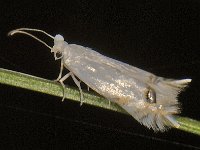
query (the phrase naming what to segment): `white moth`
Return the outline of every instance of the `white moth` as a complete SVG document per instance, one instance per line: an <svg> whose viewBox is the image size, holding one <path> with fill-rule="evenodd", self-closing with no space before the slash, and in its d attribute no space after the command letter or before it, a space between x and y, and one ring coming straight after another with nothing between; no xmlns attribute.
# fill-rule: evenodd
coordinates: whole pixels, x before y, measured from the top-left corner
<svg viewBox="0 0 200 150"><path fill-rule="evenodd" d="M173 126L177 128L180 126L176 120L175 120L173 115L180 113L179 103L177 99L178 94L192 79L184 79L180 80L166 79L127 64L113 59L105 56L89 48L74 44L69 44L65 42L63 36L59 35L59 34L54 37L42 30L25 28L21 28L9 32L9 35L12 35L16 33L20 33L28 35L32 37L45 45L50 48L54 55L55 60L61 59L61 64L60 71L59 75L57 79L62 85L64 88L64 80L71 76L78 87L80 91L81 95L81 104L83 99L83 96L81 88L80 83L76 78L77 77L89 87L109 100L118 104L123 108L131 115L140 123L149 128L151 128L155 131L163 131L167 129L167 127ZM32 31L41 32L54 39L54 46L52 47L48 46L45 42L39 39L26 31ZM62 77L62 72L64 67L68 69L69 73L63 76Z"/></svg>

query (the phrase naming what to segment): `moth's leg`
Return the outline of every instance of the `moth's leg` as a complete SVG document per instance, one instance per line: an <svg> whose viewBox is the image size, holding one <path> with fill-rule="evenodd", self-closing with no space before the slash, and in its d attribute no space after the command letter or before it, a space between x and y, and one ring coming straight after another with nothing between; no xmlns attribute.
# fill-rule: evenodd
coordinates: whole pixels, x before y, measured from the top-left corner
<svg viewBox="0 0 200 150"><path fill-rule="evenodd" d="M62 60L61 58L60 71L60 72L56 80L54 81L59 81L61 79L64 66L63 58Z"/></svg>
<svg viewBox="0 0 200 150"><path fill-rule="evenodd" d="M87 88L88 92L90 89L90 87L88 85Z"/></svg>
<svg viewBox="0 0 200 150"><path fill-rule="evenodd" d="M79 104L82 105L83 103L83 93L81 88L80 83L73 74L72 72L71 76L73 80L78 87L80 92L81 97L80 98L81 103Z"/></svg>
<svg viewBox="0 0 200 150"><path fill-rule="evenodd" d="M64 101L65 97L65 86L64 82L67 78L71 76L72 73L70 72L64 76L57 81L60 82L63 88L63 96L62 101Z"/></svg>

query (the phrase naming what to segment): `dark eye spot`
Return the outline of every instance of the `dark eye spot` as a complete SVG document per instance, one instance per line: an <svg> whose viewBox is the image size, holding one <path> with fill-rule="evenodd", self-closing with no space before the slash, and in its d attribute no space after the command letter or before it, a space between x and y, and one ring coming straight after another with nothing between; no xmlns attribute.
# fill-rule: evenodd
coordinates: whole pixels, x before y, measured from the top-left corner
<svg viewBox="0 0 200 150"><path fill-rule="evenodd" d="M63 57L63 54L60 52L56 52L55 56L56 56L57 59L59 59Z"/></svg>
<svg viewBox="0 0 200 150"><path fill-rule="evenodd" d="M153 104L151 103L156 103L156 95L155 91L149 88L146 94L146 96L147 102Z"/></svg>

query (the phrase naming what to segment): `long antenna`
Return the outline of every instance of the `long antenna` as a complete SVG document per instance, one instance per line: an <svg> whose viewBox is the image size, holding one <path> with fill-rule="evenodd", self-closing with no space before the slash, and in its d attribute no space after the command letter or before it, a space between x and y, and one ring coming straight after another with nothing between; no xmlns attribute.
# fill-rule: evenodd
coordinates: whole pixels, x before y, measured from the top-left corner
<svg viewBox="0 0 200 150"><path fill-rule="evenodd" d="M35 39L41 43L43 44L50 49L52 49L52 47L51 47L45 42L33 35L25 31L32 31L39 32L43 33L53 39L54 39L54 37L42 30L36 29L24 28L20 28L18 29L13 30L8 33L8 36L11 36L17 33L19 33L27 35Z"/></svg>
<svg viewBox="0 0 200 150"><path fill-rule="evenodd" d="M42 30L38 29L28 28L20 28L13 30L14 31L27 31L40 32L45 34L51 38L54 39L54 37L46 32ZM12 31L11 31L11 32L12 32Z"/></svg>

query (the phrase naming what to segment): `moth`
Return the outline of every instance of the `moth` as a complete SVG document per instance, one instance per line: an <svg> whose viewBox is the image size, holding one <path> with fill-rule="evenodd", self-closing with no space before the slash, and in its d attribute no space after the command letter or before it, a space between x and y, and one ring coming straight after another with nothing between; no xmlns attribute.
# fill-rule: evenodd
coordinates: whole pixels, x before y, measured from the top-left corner
<svg viewBox="0 0 200 150"><path fill-rule="evenodd" d="M8 35L13 35L17 33L25 34L37 40L42 43L49 48L54 55L55 60L61 60L61 64L60 71L57 81L59 81L63 87L65 86L63 82L69 77L71 76L75 83L78 87L80 91L80 95L81 103L83 102L83 97L82 90L80 85L80 81L84 82L87 86L106 98L110 101L114 102L121 106L124 109L141 124L156 131L164 131L168 128L172 126L177 128L180 126L174 117L174 115L180 113L180 107L179 103L177 99L178 94L186 87L189 82L191 82L191 79L184 79L178 80L162 78L153 74L138 68L130 65L105 56L89 48L74 44L68 44L64 39L62 35L58 34L54 37L43 30L26 28L21 28L19 29L15 29L8 33ZM28 31L40 32L46 35L54 40L54 45L51 47ZM64 67L70 72L63 76L62 74ZM63 98L64 101L65 94Z"/></svg>

